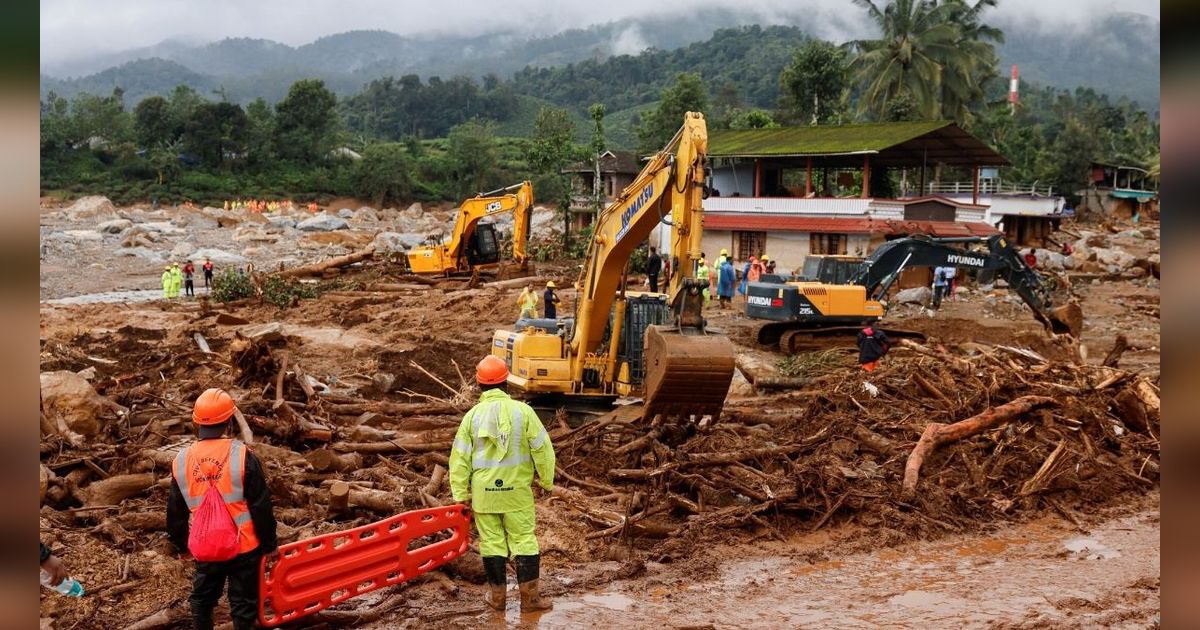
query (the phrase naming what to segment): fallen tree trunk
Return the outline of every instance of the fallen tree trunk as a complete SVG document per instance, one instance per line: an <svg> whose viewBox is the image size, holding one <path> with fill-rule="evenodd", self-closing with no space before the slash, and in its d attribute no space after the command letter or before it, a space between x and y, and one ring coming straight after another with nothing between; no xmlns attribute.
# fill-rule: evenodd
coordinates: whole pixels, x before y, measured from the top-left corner
<svg viewBox="0 0 1200 630"><path fill-rule="evenodd" d="M137 495L153 486L157 483L157 477L152 473L143 473L115 476L94 483L81 490L82 501L86 507L116 505L133 496Z"/></svg>
<svg viewBox="0 0 1200 630"><path fill-rule="evenodd" d="M1102 366L1116 368L1121 357L1128 347L1128 342L1125 334L1118 334L1115 339L1113 346L1103 360Z"/></svg>
<svg viewBox="0 0 1200 630"><path fill-rule="evenodd" d="M377 413L383 415L404 417L422 415L459 415L465 410L449 402L407 403L391 403L383 401L376 402L350 403L345 404L341 403L327 404L323 408L333 415L360 415L364 413Z"/></svg>
<svg viewBox="0 0 1200 630"><path fill-rule="evenodd" d="M964 373L970 371L970 363L967 361L933 349L906 338L902 338L898 340L897 345L912 350L917 353L926 356L937 359L947 364L955 370Z"/></svg>
<svg viewBox="0 0 1200 630"><path fill-rule="evenodd" d="M374 246L370 245L366 249L320 262L284 270L271 274L280 277L292 277L318 275L323 274L326 270L346 266L372 258L374 254Z"/></svg>
<svg viewBox="0 0 1200 630"><path fill-rule="evenodd" d="M1056 404L1053 398L1038 396L1024 396L1005 404L990 408L979 414L952 424L932 423L927 426L906 462L902 488L902 497L911 498L918 482L920 470L926 458L942 445L976 435L1013 419L1036 408Z"/></svg>
<svg viewBox="0 0 1200 630"><path fill-rule="evenodd" d="M303 456L313 467L317 472L344 472L362 469L363 461L362 455L358 453L348 453L340 454L327 449L318 449L309 452Z"/></svg>
<svg viewBox="0 0 1200 630"><path fill-rule="evenodd" d="M158 630L168 628L175 627L189 615L181 608L173 606L159 611L144 618L132 624L125 626L123 630Z"/></svg>

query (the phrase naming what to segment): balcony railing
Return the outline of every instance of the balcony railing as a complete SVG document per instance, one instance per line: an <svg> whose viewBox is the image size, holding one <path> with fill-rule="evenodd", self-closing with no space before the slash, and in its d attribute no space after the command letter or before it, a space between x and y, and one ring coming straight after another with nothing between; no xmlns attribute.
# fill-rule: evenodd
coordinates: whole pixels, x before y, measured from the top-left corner
<svg viewBox="0 0 1200 630"><path fill-rule="evenodd" d="M1049 185L1039 185L1035 182L1031 184L1004 181L1000 179L986 179L979 182L979 196L990 195L1002 195L1006 194L1017 195L1053 196L1053 187ZM973 181L940 182L936 183L932 182L927 183L925 194L930 195L972 195Z"/></svg>

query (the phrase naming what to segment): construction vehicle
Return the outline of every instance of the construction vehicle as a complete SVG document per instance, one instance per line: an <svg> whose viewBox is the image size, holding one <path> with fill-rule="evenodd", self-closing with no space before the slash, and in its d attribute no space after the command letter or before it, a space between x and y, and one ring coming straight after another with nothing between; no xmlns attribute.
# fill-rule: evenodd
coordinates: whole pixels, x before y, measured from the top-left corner
<svg viewBox="0 0 1200 630"><path fill-rule="evenodd" d="M839 255L826 255L810 254L805 259L804 265L799 273L794 275L793 280L797 281L820 282L828 284L846 284L852 281L859 267L864 260L863 256Z"/></svg>
<svg viewBox="0 0 1200 630"><path fill-rule="evenodd" d="M494 224L481 222L482 219L508 212L513 212L513 259L521 269L525 269L528 261L526 247L530 231L534 189L528 180L519 184L477 195L461 203L449 241L415 248L406 254L410 270L417 274L457 275L498 268L501 255L501 242Z"/></svg>
<svg viewBox="0 0 1200 630"><path fill-rule="evenodd" d="M664 149L651 157L640 173L613 203L599 213L577 285L578 297L573 318L554 320L519 320L513 330L495 331L490 352L508 363L510 391L532 397L543 395L612 399L623 396L643 396L643 418L660 415L719 418L734 370L733 346L728 338L707 332L702 312L704 283L694 277L700 255L706 171L707 131L702 114L686 113L683 125ZM665 294L625 291L631 254L665 220L673 226L670 249L672 274Z"/></svg>
<svg viewBox="0 0 1200 630"><path fill-rule="evenodd" d="M1055 333L1069 333L1078 338L1082 323L1082 311L1072 302L1054 309L1049 289L1001 234L986 238L975 237L933 238L920 236L897 239L883 244L861 263L848 284L800 281L782 282L753 282L748 284L746 314L750 318L772 321L758 329L758 342L777 347L786 354L792 354L801 348L819 346L838 338L852 339L863 326L879 321L886 313L885 298L903 270L914 267L952 267L977 270L1004 279L1010 290L1017 293L1043 325ZM960 246L986 243L987 252L971 251ZM886 330L890 336L918 336L902 330Z"/></svg>

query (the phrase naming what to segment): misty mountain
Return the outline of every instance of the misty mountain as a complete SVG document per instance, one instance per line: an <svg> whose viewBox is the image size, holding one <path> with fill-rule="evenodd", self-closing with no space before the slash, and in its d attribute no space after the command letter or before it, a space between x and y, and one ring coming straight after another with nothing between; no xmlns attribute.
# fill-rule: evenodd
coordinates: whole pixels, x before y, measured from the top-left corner
<svg viewBox="0 0 1200 630"><path fill-rule="evenodd" d="M153 94L164 94L183 82L207 94L219 87L231 101L246 103L260 95L270 101L282 99L293 80L319 77L342 98L358 92L374 78L412 74L447 78L462 75L478 78L491 74L507 79L526 68L557 68L576 63L581 68L624 55L653 55L664 77L644 77L638 85L629 85L626 78L595 76L579 88L597 93L622 92L628 102L644 102L649 90L679 68L676 59L685 59L706 76L728 66L724 48L709 46L715 30L746 24L784 23L796 27L794 36L773 39L763 51L740 50L737 54L761 58L759 74L737 77L750 104L771 107L777 76L765 76L779 64L779 45L803 41L803 32L816 32L815 18L799 14L769 17L726 9L708 9L677 15L630 18L533 38L525 31L500 31L479 35L435 35L403 36L383 31L354 31L328 36L298 47L261 39L232 38L201 45L172 40L150 47L60 63L43 68L42 96L51 90L68 98L82 91L105 94L118 85L125 89L127 105ZM1023 79L1063 88L1086 86L1114 96L1127 96L1153 112L1159 108L1159 19L1133 14L1114 14L1096 18L1093 24L1054 29L1052 24L998 23L1005 31L1006 43L998 47L1003 77L1012 63L1019 64ZM863 17L847 13L841 19L860 24Z"/></svg>

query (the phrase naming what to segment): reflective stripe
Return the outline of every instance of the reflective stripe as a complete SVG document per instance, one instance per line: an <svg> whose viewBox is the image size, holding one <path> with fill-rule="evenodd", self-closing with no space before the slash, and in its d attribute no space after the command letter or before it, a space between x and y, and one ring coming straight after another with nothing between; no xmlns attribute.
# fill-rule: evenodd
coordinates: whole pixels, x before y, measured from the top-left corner
<svg viewBox="0 0 1200 630"><path fill-rule="evenodd" d="M193 497L190 492L190 480L186 473L186 461L189 448L184 448L178 452L175 462L175 477L184 498L190 510L194 510L198 508L202 501L202 497Z"/></svg>
<svg viewBox="0 0 1200 630"><path fill-rule="evenodd" d="M471 444L461 439L456 436L456 437L453 443L453 449L461 453L466 454L471 454L472 450Z"/></svg>
<svg viewBox="0 0 1200 630"><path fill-rule="evenodd" d="M251 516L249 512L243 512L233 517L233 520L236 526L241 527L247 523L251 521Z"/></svg>
<svg viewBox="0 0 1200 630"><path fill-rule="evenodd" d="M548 435L544 427L543 427L537 436L530 440L530 449L540 449Z"/></svg>
<svg viewBox="0 0 1200 630"><path fill-rule="evenodd" d="M243 443L236 439L232 441L229 456L231 467L230 473L231 481L231 492L227 493L222 493L224 499L227 504L243 500L244 496L243 477L243 451L244 447Z"/></svg>
<svg viewBox="0 0 1200 630"><path fill-rule="evenodd" d="M507 412L511 415L511 410L508 406L508 401L495 401L476 413L472 420L472 432L474 436L474 447L472 465L473 469L497 468L514 466L530 461L529 455L523 453L522 441L524 418L519 416L512 420L512 432L509 437L508 444L508 453L512 454L500 460L488 459L484 456L486 446L485 441L478 437L479 426L483 418L490 419L494 418L499 419L500 414Z"/></svg>

